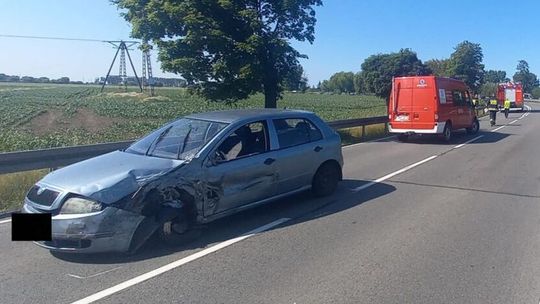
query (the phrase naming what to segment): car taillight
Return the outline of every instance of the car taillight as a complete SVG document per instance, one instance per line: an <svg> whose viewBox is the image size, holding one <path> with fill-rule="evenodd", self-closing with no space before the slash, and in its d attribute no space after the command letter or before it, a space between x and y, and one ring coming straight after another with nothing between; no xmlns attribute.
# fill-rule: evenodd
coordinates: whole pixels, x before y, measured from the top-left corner
<svg viewBox="0 0 540 304"><path fill-rule="evenodd" d="M435 121L438 121L439 118L438 113L435 112L434 117Z"/></svg>
<svg viewBox="0 0 540 304"><path fill-rule="evenodd" d="M388 119L391 120L392 118L392 114L388 114Z"/></svg>

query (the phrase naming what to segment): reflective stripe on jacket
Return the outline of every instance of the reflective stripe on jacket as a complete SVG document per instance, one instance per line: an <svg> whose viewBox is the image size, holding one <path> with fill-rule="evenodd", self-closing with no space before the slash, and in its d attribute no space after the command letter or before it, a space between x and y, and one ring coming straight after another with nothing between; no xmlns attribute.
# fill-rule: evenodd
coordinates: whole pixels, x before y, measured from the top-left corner
<svg viewBox="0 0 540 304"><path fill-rule="evenodd" d="M498 110L498 104L497 100L493 99L489 102L488 108L490 111L494 111Z"/></svg>

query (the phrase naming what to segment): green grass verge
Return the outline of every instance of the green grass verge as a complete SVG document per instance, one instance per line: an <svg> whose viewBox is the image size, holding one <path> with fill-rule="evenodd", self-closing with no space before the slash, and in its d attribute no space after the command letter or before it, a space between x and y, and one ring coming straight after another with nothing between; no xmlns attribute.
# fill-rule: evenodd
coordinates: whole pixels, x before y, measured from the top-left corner
<svg viewBox="0 0 540 304"><path fill-rule="evenodd" d="M22 207L22 203L27 191L40 179L48 173L48 170L36 170L34 171L30 171L6 174L0 175L0 211L9 211L16 210Z"/></svg>

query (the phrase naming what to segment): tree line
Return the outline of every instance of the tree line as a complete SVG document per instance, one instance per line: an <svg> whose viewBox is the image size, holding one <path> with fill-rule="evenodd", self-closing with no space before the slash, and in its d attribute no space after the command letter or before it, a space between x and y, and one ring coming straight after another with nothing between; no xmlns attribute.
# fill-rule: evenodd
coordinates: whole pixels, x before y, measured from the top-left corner
<svg viewBox="0 0 540 304"><path fill-rule="evenodd" d="M9 82L32 83L47 83L70 84L68 83L77 84L82 84L82 81L70 81L70 77L61 77L57 79L51 79L47 77L42 77L22 76L22 77L14 75L8 75L0 72L0 82Z"/></svg>
<svg viewBox="0 0 540 304"><path fill-rule="evenodd" d="M284 90L305 90L308 83L298 59L308 57L292 47L291 40L313 42L315 38L316 13L314 8L322 5L322 0L229 0L211 1L111 0L121 10L121 14L132 26L132 37L151 43L157 47L162 70L181 75L186 81L189 90L209 100L232 103L256 93L263 93L266 107L275 108ZM399 76L428 75L432 74L463 79L475 93L488 92L488 86L507 79L504 71L484 71L482 50L479 44L465 41L456 46L449 58L422 62L412 50L404 49L394 53L372 55L363 61L359 72L339 72L318 85L318 89L328 92L374 94L385 98L389 95L392 77ZM526 92L531 92L538 87L537 76L530 72L525 61L520 61L517 72L512 79L522 81Z"/></svg>
<svg viewBox="0 0 540 304"><path fill-rule="evenodd" d="M358 73L350 72L336 72L328 80L320 81L316 88L324 92L342 93L373 94L386 99L390 94L392 77L426 75L433 75L463 80L471 89L473 93L483 96L489 97L495 94L498 83L510 81L505 71L499 70L486 70L483 61L483 53L480 44L467 41L463 41L457 45L448 59L433 59L423 62L418 58L416 53L410 49L402 49L398 52L385 54L378 54L368 57L361 65L361 69ZM536 98L540 98L540 85L537 76L529 70L529 64L524 60L520 60L513 75L512 80L523 84L524 92L533 94Z"/></svg>

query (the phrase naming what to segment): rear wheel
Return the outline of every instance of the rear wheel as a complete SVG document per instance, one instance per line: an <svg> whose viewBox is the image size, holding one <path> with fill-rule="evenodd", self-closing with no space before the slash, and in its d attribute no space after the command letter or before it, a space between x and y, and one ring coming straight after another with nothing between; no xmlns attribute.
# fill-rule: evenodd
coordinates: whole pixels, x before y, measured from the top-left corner
<svg viewBox="0 0 540 304"><path fill-rule="evenodd" d="M443 129L442 137L445 142L449 142L451 140L452 136L452 127L451 123L447 123L445 126L444 131Z"/></svg>
<svg viewBox="0 0 540 304"><path fill-rule="evenodd" d="M466 128L467 133L470 134L476 134L479 130L479 122L475 117L471 126L472 127Z"/></svg>
<svg viewBox="0 0 540 304"><path fill-rule="evenodd" d="M318 169L313 178L312 185L312 192L315 196L320 197L326 196L332 194L336 190L340 177L339 167L331 163L325 163Z"/></svg>

